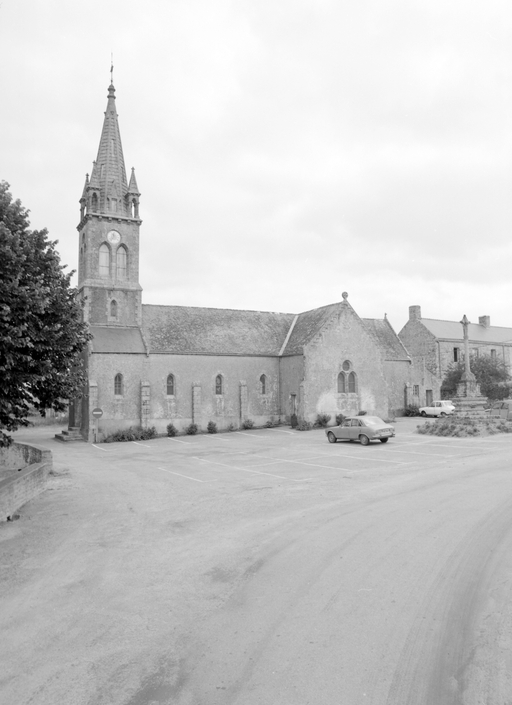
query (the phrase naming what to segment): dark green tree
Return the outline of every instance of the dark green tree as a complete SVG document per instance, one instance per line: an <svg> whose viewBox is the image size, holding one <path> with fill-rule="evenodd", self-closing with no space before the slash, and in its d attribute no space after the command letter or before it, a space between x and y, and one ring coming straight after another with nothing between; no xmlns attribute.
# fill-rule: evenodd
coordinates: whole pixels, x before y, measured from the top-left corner
<svg viewBox="0 0 512 705"><path fill-rule="evenodd" d="M470 368L475 376L480 388L482 395L486 396L491 400L495 400L508 398L512 384L512 378L504 361L497 358L493 358L488 355L481 355L470 358ZM451 366L448 370L444 378L441 388L441 394L442 398L450 398L457 395L457 385L464 371L464 363L463 362Z"/></svg>
<svg viewBox="0 0 512 705"><path fill-rule="evenodd" d="M79 394L84 381L81 355L90 337L82 317L81 307L76 298L76 291L69 286L73 272L65 274L55 247L57 243L49 241L47 230L33 231L29 229L28 213L19 200L14 201L7 185L3 180L0 184L0 446L10 445L11 437L5 433L27 425L31 408L36 408L44 417L45 409L65 410L67 400Z"/></svg>

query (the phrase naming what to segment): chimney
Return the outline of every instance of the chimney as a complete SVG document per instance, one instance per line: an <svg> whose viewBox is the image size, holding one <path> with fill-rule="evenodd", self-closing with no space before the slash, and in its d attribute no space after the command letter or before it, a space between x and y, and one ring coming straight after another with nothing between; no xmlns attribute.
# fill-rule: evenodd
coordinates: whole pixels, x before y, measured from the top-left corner
<svg viewBox="0 0 512 705"><path fill-rule="evenodd" d="M484 326L482 327L486 328L490 327L490 316L488 315L484 315L486 316L480 316L479 319L479 325Z"/></svg>
<svg viewBox="0 0 512 705"><path fill-rule="evenodd" d="M409 306L409 320L412 321L417 321L421 320L421 308L419 305Z"/></svg>

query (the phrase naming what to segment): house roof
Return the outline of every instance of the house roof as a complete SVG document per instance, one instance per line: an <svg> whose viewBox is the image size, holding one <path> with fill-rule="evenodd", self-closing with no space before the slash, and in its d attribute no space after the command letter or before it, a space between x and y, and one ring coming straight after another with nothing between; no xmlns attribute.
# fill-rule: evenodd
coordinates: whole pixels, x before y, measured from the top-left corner
<svg viewBox="0 0 512 705"><path fill-rule="evenodd" d="M410 360L409 354L391 325L387 319L376 319L364 318L363 321L368 330L377 338L384 355L384 360Z"/></svg>
<svg viewBox="0 0 512 705"><path fill-rule="evenodd" d="M143 332L151 353L251 355L278 355L295 316L293 314L239 310L176 306L142 305Z"/></svg>
<svg viewBox="0 0 512 705"><path fill-rule="evenodd" d="M140 329L135 327L91 326L90 331L93 336L91 345L93 353L145 353L146 351Z"/></svg>
<svg viewBox="0 0 512 705"><path fill-rule="evenodd" d="M486 343L512 343L512 328L493 326L486 327L479 324L470 323L468 327L468 336L470 341ZM421 318L421 322L436 338L440 339L463 340L463 328L460 322Z"/></svg>

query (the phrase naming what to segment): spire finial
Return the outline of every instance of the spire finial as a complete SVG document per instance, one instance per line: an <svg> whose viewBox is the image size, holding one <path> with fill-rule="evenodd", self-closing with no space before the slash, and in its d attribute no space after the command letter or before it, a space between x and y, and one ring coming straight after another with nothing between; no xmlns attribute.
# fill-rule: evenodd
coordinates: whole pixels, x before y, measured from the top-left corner
<svg viewBox="0 0 512 705"><path fill-rule="evenodd" d="M113 72L114 68L113 59L113 53L111 53L111 65L110 69L111 77L111 85L113 85Z"/></svg>

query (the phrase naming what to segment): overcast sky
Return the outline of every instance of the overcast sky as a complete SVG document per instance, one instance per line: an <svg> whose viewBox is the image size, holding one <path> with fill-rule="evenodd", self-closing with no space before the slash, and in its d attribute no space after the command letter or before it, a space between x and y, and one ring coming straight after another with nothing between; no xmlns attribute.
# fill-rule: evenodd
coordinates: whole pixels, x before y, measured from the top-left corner
<svg viewBox="0 0 512 705"><path fill-rule="evenodd" d="M473 323L486 313L495 325L512 326L512 5L509 0L221 0L88 0L2 0L0 4L0 177L11 183L11 193L30 209L33 229L47 227L66 265L77 268L79 203L85 177L96 157L110 79L110 56L114 54L114 80L126 168L135 167L141 198L141 282L144 303L255 309L296 313L340 300L344 290L359 316L388 318L398 332L407 320L409 305L421 305L423 317L459 320L465 312Z"/></svg>

